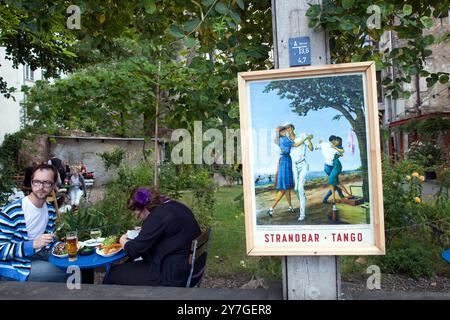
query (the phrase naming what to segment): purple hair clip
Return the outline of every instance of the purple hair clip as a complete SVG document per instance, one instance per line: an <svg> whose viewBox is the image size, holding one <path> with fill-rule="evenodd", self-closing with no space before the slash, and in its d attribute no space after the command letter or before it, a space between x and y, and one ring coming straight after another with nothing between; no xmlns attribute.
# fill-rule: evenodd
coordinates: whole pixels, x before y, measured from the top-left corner
<svg viewBox="0 0 450 320"><path fill-rule="evenodd" d="M134 199L138 205L139 204L140 206L144 206L148 204L150 200L151 196L150 190L149 190L145 188L139 188L136 192L134 198Z"/></svg>

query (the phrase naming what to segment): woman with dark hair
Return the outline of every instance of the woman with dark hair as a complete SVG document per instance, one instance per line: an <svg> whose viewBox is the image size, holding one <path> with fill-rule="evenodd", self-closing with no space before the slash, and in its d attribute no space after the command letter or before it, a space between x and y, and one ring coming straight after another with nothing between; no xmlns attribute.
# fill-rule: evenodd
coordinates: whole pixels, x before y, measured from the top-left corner
<svg viewBox="0 0 450 320"><path fill-rule="evenodd" d="M332 193L333 199L333 203L336 204L336 199L335 192L338 187L345 192L348 196L352 196L347 190L344 185L340 183L339 178L340 173L341 175L342 169L342 165L339 159L344 153L344 149L342 145L342 138L338 136L332 136L334 137L331 142L332 148L336 151L333 160L333 168L330 174L327 182Z"/></svg>
<svg viewBox="0 0 450 320"><path fill-rule="evenodd" d="M152 188L141 187L134 190L129 199L127 205L142 222L142 227L137 237L131 240L125 234L121 236L120 243L131 260L113 268L105 279L104 284L165 286L184 287L188 278L190 270L188 260L192 240L201 234L200 227L190 209L183 204L158 194L156 190ZM137 258L142 258L142 260L132 261Z"/></svg>

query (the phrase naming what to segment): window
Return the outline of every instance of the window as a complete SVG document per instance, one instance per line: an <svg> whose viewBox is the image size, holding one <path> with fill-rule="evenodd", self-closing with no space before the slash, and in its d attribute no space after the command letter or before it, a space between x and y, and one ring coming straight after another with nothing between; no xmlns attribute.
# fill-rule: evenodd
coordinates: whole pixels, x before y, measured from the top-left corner
<svg viewBox="0 0 450 320"><path fill-rule="evenodd" d="M25 79L30 81L34 81L34 72L30 67L29 65L25 65Z"/></svg>

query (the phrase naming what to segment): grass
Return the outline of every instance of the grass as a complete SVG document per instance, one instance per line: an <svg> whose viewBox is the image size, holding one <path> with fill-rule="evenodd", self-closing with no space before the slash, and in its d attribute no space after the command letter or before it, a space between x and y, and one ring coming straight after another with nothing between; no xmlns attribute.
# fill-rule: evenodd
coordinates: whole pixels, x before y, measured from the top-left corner
<svg viewBox="0 0 450 320"><path fill-rule="evenodd" d="M266 278L276 278L282 275L278 275L278 259L274 259L267 257L258 257L248 256L246 252L245 221L242 196L243 192L242 186L234 186L230 187L220 187L217 191L216 197L217 199L213 214L212 230L206 270L207 275L213 277L227 277L234 274L242 274L255 275ZM191 205L193 200L190 193L183 194L183 200L187 205Z"/></svg>

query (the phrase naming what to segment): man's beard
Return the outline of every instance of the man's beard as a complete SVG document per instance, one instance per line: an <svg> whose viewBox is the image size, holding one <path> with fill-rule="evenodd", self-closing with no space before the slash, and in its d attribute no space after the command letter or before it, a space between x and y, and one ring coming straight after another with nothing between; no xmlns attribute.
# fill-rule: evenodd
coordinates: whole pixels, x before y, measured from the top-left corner
<svg viewBox="0 0 450 320"><path fill-rule="evenodd" d="M43 194L45 195L42 196L37 193L38 192L32 191L33 196L40 200L46 200L46 199L50 194L52 192L48 192L42 191L38 193Z"/></svg>

